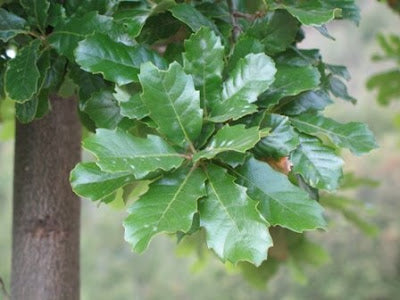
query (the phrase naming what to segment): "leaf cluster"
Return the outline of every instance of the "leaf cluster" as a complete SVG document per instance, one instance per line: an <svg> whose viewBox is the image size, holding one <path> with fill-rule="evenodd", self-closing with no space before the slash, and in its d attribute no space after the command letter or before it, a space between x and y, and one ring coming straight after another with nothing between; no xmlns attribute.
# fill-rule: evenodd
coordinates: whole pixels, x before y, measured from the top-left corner
<svg viewBox="0 0 400 300"><path fill-rule="evenodd" d="M280 239L272 232L283 230L289 241L297 241L302 247L292 247L292 257L299 258L298 249L314 249L300 233L326 227L322 206L318 201L318 190L335 191L340 185L343 163L339 150L346 148L356 155L364 154L376 147L374 137L365 124L354 122L344 124L323 116L323 109L337 98L355 103L355 99L348 94L345 83L350 77L345 67L324 63L317 49L301 49L296 46L304 37L302 26L312 26L326 36L330 36L324 24L335 19L349 19L357 23L359 19L358 9L352 0L268 1L176 1L170 0L148 1L69 1L59 4L46 0L22 1L5 4L0 10L0 38L4 52L12 46L17 49L16 58L2 57L5 96L16 103L16 116L22 122L29 122L44 115L49 109L47 94L78 95L81 120L88 130L95 132L84 140L83 147L96 157L96 161L79 163L71 173L71 185L77 194L95 201L112 202L118 194L127 202L130 197L139 198L129 206L129 214L124 223L126 239L138 253L144 251L154 236L160 233L176 234L182 240L204 230L206 245L224 262L250 264L261 267L274 261L274 249L279 249ZM266 261L269 252L273 259ZM252 273L248 266L244 272Z"/></svg>

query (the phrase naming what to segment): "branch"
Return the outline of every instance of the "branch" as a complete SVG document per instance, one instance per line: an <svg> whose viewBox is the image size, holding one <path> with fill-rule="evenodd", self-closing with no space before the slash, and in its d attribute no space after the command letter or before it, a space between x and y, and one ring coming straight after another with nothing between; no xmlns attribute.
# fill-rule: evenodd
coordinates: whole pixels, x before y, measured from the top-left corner
<svg viewBox="0 0 400 300"><path fill-rule="evenodd" d="M237 24L236 13L237 15L236 2L235 4L234 0L227 0L227 3L229 8L231 20L232 26L233 24L232 34L232 38L234 43L236 42L239 36L240 35L241 29L238 23Z"/></svg>
<svg viewBox="0 0 400 300"><path fill-rule="evenodd" d="M243 13L239 11L233 11L232 14L235 18L244 18L249 21L253 21L259 16L250 14L246 13Z"/></svg>

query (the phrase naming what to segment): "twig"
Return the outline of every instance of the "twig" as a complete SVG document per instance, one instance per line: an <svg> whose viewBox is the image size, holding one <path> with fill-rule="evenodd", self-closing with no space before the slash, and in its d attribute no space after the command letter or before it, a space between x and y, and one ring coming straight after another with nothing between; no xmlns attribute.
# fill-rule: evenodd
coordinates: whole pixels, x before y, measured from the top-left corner
<svg viewBox="0 0 400 300"><path fill-rule="evenodd" d="M228 7L230 12L231 22L233 26L232 33L232 38L234 43L236 42L240 34L241 30L240 26L238 25L237 20L235 14L237 14L236 3L233 1L235 0L227 0Z"/></svg>
<svg viewBox="0 0 400 300"><path fill-rule="evenodd" d="M0 285L1 293L3 294L4 298L4 300L9 300L10 298L10 296L6 289L3 279L0 276Z"/></svg>
<svg viewBox="0 0 400 300"><path fill-rule="evenodd" d="M248 20L249 21L253 21L259 16L246 13L243 13L239 11L233 11L232 13L235 18L243 18Z"/></svg>

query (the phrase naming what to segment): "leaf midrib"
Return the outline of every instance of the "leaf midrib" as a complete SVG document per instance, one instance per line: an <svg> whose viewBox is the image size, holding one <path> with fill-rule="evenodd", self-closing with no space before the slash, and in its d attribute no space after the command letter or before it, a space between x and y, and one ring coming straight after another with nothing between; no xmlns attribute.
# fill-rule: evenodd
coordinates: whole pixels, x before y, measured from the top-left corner
<svg viewBox="0 0 400 300"><path fill-rule="evenodd" d="M266 195L272 200L288 210L289 211L298 216L301 217L300 213L299 215L295 210L293 210L289 207L283 204L280 200L275 198L276 197L271 196L271 194L267 193L259 188L259 187L251 182L245 177L241 174L235 171L233 171L233 172L247 182L254 187L259 191ZM267 221L269 221L268 219ZM272 222L271 223L272 225Z"/></svg>
<svg viewBox="0 0 400 300"><path fill-rule="evenodd" d="M218 201L221 205L223 209L226 213L226 215L230 218L232 222L235 226L237 228L238 232L242 232L241 231L237 223L233 217L231 215L226 207L224 203L219 196L218 192L217 191L215 188L214 184L213 184L208 172L206 170L205 172L211 187ZM233 183L234 185L234 182Z"/></svg>
<svg viewBox="0 0 400 300"><path fill-rule="evenodd" d="M291 118L296 122L298 122L306 126L308 126L321 131L325 133L329 136L334 135L332 136L337 136L346 140L347 141L351 140L350 139L350 138L335 132L319 126L309 123L306 122L296 118ZM350 143L349 143L350 145L352 144ZM300 128L299 130L301 130Z"/></svg>
<svg viewBox="0 0 400 300"><path fill-rule="evenodd" d="M157 223L157 226L158 228L161 222L164 218L166 214L170 209L170 208L172 205L177 199L180 193L189 180L189 179L193 173L196 169L194 168L192 169L191 169L187 175L186 175L184 180L175 193L171 201L170 201L160 217Z"/></svg>
<svg viewBox="0 0 400 300"><path fill-rule="evenodd" d="M192 145L192 143L185 129L177 112L175 108L174 103L171 98L169 93L165 85L164 78L162 78L161 82L164 93L167 95L167 98L170 103L170 105L172 108L179 125L184 135L185 140L187 141L189 145ZM183 93L179 94L182 95L182 94Z"/></svg>

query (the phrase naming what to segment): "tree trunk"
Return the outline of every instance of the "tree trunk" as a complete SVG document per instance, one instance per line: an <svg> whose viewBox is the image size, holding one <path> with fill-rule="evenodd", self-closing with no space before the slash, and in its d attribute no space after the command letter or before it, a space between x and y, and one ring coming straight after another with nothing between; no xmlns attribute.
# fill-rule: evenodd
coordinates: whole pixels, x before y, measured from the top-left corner
<svg viewBox="0 0 400 300"><path fill-rule="evenodd" d="M69 172L80 159L81 128L76 109L75 98L65 99L52 95L50 99L52 111L42 119L26 125L16 122L14 180L13 221L12 267L11 282L11 300L72 300L79 299L79 243L80 221L80 199L72 192L69 182Z"/></svg>

